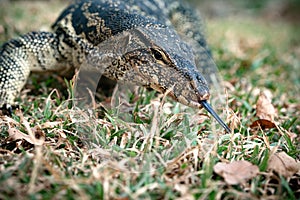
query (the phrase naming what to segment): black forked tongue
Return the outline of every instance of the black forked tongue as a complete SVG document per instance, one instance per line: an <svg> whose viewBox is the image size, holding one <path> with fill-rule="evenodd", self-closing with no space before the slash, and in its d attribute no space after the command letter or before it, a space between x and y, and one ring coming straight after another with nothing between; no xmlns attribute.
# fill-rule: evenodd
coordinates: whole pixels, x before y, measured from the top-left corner
<svg viewBox="0 0 300 200"><path fill-rule="evenodd" d="M200 102L205 109L215 118L218 122L226 131L226 132L231 133L231 130L230 129L223 121L213 109L209 103L205 100L204 100L200 101Z"/></svg>

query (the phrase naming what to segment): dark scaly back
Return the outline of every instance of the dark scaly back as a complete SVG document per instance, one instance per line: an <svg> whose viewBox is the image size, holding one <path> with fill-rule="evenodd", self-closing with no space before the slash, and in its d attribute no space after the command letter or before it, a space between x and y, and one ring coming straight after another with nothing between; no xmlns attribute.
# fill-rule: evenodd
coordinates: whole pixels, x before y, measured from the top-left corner
<svg viewBox="0 0 300 200"><path fill-rule="evenodd" d="M139 1L133 0L126 2L99 0L83 0L70 6L60 15L52 27L54 31L68 36L74 38L81 38L95 46L107 39L111 36L126 30L134 28L138 26L141 27L153 24L160 26L165 26L164 20L158 20L158 18L152 14L158 11L159 7L155 7L156 11L147 9L143 4L149 1ZM143 10L140 10L142 6Z"/></svg>
<svg viewBox="0 0 300 200"><path fill-rule="evenodd" d="M137 27L144 27L153 24L157 26L166 27L162 22L158 22L157 18L147 13L155 13L148 9L142 11L140 8L143 1L139 1L133 0L128 2L100 0L81 0L65 9L55 22L52 27L54 31L58 36L60 43L58 47L59 52L77 68L84 60L83 54L88 54L90 50L112 36L127 30Z"/></svg>

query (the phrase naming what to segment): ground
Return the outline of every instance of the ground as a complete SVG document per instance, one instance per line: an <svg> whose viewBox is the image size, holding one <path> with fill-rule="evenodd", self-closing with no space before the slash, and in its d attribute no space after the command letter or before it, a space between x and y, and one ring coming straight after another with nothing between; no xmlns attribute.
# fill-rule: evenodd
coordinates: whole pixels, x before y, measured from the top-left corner
<svg viewBox="0 0 300 200"><path fill-rule="evenodd" d="M32 75L17 101L20 108L10 117L2 115L0 121L0 199L9 199L158 199L300 199L299 187L300 183L299 160L300 138L300 51L299 25L295 19L297 15L280 15L282 8L277 5L230 5L221 10L213 4L196 5L206 17L208 41L224 81L212 89L212 103L224 119L234 131L227 135L205 111L191 109L153 92L141 88L131 91L115 89L112 97L104 97L93 105L97 112L92 115L72 105L73 92L71 79L66 79L56 74ZM34 30L48 30L51 24L68 2L55 0L49 1L4 1L0 1L0 44L23 33ZM288 8L297 6L283 5Z"/></svg>

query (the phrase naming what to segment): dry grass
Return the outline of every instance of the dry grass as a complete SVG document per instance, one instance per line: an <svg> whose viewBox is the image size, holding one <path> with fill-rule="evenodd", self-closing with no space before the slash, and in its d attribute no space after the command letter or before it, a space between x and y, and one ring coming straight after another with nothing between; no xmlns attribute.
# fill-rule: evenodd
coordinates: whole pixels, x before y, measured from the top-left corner
<svg viewBox="0 0 300 200"><path fill-rule="evenodd" d="M227 95L225 103L218 105L220 113L224 112L222 116L235 131L227 135L205 112L191 109L174 102L164 96L140 88L135 92L124 90L116 90L112 96L94 104L94 113L72 105L73 90L70 82L56 75L39 82L39 76L33 76L23 91L18 101L22 109L11 117L1 116L0 149L0 199L173 199L299 199L300 173L287 177L270 169L268 162L271 155L281 151L287 152L293 159L299 162L300 103L299 60L299 41L294 34L300 30L287 24L277 23L269 25L265 22L252 19L240 21L229 19L207 21L209 38L218 65L225 80L224 85ZM0 9L0 40L4 41L13 36L41 27L46 27L53 22L65 3L59 1L43 2L33 2L7 1ZM246 160L257 166L260 171L255 177L236 185L230 185L222 177L214 172L213 167L219 162L232 162L238 160ZM257 99L262 91L272 94L272 104L278 112L275 118L276 127L270 129L250 128L251 123L256 120ZM63 86L57 89L57 82Z"/></svg>

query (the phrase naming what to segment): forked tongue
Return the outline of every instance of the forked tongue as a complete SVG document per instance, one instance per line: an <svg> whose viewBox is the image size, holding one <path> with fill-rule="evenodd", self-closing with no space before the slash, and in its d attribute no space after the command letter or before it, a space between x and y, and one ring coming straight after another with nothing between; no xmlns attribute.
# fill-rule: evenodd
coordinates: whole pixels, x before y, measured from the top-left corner
<svg viewBox="0 0 300 200"><path fill-rule="evenodd" d="M205 100L201 100L200 102L205 109L215 118L218 122L226 131L226 132L231 133L231 130L230 129L223 121L213 109L209 103Z"/></svg>

